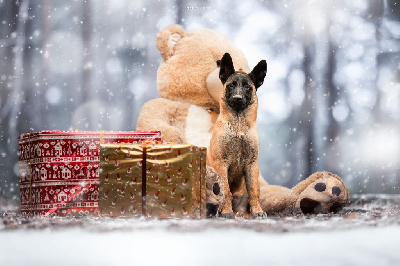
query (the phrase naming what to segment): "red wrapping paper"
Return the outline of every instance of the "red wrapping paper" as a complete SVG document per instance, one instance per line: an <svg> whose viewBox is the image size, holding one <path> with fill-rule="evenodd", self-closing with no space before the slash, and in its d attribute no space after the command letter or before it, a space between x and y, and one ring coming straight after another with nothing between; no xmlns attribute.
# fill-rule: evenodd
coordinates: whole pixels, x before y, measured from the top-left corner
<svg viewBox="0 0 400 266"><path fill-rule="evenodd" d="M133 131L42 131L33 133L21 134L19 138L20 191L21 205L21 211L22 215L34 216L38 215L47 216L51 215L58 216L68 214L86 214L98 212L99 185L100 155L100 143L129 143L133 144L151 140L161 141L161 132Z"/></svg>

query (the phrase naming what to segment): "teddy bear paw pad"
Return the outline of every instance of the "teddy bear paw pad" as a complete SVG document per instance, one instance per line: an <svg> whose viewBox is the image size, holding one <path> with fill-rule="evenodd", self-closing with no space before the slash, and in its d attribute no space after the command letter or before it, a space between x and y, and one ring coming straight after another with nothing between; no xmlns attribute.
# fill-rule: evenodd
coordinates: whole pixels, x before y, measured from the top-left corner
<svg viewBox="0 0 400 266"><path fill-rule="evenodd" d="M207 217L216 217L217 214L219 209L219 205L214 204L210 203L207 203L206 205L206 209Z"/></svg>
<svg viewBox="0 0 400 266"><path fill-rule="evenodd" d="M316 214L323 213L323 210L322 205L320 202L307 198L303 198L300 202L300 207L301 211L305 214Z"/></svg>

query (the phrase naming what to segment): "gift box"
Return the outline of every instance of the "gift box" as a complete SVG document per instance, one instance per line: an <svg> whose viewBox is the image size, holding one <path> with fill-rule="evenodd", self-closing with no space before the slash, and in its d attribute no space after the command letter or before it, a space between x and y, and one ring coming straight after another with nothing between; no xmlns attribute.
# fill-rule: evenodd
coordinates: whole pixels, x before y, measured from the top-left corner
<svg viewBox="0 0 400 266"><path fill-rule="evenodd" d="M132 131L102 131L98 132L90 131L43 131L19 135L20 196L21 200L21 214L26 215L64 215L68 213L97 213L98 208L99 188L100 148L100 143L140 143L146 140L161 140L160 132Z"/></svg>
<svg viewBox="0 0 400 266"><path fill-rule="evenodd" d="M102 216L137 217L142 216L156 218L206 218L206 186L205 182L206 168L206 148L185 144L163 144L123 145L107 144L101 146L101 163L99 211Z"/></svg>

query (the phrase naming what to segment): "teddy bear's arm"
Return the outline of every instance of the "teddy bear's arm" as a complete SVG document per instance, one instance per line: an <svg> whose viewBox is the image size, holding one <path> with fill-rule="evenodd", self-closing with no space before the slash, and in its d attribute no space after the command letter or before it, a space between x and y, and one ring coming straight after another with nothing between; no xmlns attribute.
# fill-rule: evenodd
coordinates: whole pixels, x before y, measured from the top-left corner
<svg viewBox="0 0 400 266"><path fill-rule="evenodd" d="M259 179L260 189L260 204L263 210L269 214L278 213L287 214L300 212L307 214L329 213L330 212L336 213L348 203L349 199L349 193L347 188L343 181L337 175L327 172L316 172L295 186L291 189L285 187L267 184L264 180Z"/></svg>
<svg viewBox="0 0 400 266"><path fill-rule="evenodd" d="M191 104L161 98L157 98L145 103L142 108L139 115L136 127L137 130L146 130L150 131L152 130L161 131L163 140L176 143L186 143L185 135L186 119L190 105Z"/></svg>
<svg viewBox="0 0 400 266"><path fill-rule="evenodd" d="M291 190L285 187L273 185L260 185L260 203L262 210L268 214L280 213L283 212L292 211L293 207L293 199L292 195Z"/></svg>
<svg viewBox="0 0 400 266"><path fill-rule="evenodd" d="M272 214L284 213L293 211L295 199L290 189L285 187L273 185L269 185L260 174L259 178L260 196L260 200L259 198L261 208L269 215ZM244 191L243 195L234 197L233 200L233 207L235 213L248 213L248 195L247 191Z"/></svg>

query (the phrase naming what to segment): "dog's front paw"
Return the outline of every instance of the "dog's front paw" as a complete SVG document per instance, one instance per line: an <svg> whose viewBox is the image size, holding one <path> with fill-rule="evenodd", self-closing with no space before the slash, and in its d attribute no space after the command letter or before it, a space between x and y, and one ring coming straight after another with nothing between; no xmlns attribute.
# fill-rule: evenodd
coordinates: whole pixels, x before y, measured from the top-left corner
<svg viewBox="0 0 400 266"><path fill-rule="evenodd" d="M253 216L259 216L263 214L264 212L260 205L259 204L255 204L255 206L250 206L250 212L252 215Z"/></svg>
<svg viewBox="0 0 400 266"><path fill-rule="evenodd" d="M252 218L255 219L263 219L267 218L267 214L264 212L260 212L256 213L252 213Z"/></svg>
<svg viewBox="0 0 400 266"><path fill-rule="evenodd" d="M222 212L219 216L219 217L227 219L234 219L235 217L234 213L232 212L230 213L226 213L222 214Z"/></svg>
<svg viewBox="0 0 400 266"><path fill-rule="evenodd" d="M235 213L235 218L239 218L250 219L252 218L252 216L249 212L245 212L239 211Z"/></svg>

